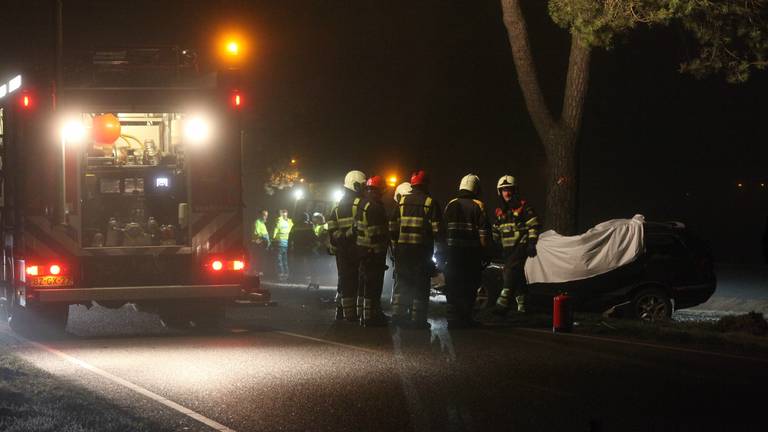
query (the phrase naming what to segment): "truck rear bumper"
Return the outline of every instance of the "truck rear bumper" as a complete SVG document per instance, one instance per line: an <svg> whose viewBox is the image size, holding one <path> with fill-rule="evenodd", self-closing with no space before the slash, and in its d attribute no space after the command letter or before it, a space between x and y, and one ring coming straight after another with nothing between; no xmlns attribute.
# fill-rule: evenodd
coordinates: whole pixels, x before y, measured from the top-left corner
<svg viewBox="0 0 768 432"><path fill-rule="evenodd" d="M170 299L236 299L242 297L243 291L241 284L224 284L220 285L182 285L160 286L114 287L72 288L40 289L35 290L38 301L46 303L59 302L67 302L104 301L108 300L121 301L157 300Z"/></svg>

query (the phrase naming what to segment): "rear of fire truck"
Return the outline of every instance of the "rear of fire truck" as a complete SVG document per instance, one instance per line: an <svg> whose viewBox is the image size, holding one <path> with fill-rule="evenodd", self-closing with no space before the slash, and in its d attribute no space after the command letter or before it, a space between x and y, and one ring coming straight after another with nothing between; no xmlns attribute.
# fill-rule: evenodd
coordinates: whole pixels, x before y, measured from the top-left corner
<svg viewBox="0 0 768 432"><path fill-rule="evenodd" d="M197 73L193 57L173 47L108 49L95 53L90 68L55 91L44 77L24 76L0 100L2 179L3 287L6 313L14 330L64 329L70 304L116 308L130 302L142 310L156 312L167 325L209 327L222 320L227 303L260 294L258 279L246 276L241 183L242 135L239 114L242 98L233 80L220 73L204 75Z"/></svg>

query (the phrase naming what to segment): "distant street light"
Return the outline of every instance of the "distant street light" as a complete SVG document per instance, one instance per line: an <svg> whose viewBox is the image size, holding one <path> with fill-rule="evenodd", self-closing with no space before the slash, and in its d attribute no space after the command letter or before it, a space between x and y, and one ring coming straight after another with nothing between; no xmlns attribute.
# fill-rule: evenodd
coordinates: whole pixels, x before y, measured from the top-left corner
<svg viewBox="0 0 768 432"><path fill-rule="evenodd" d="M296 213L298 204L299 201L303 199L305 194L303 189L301 188L297 188L293 190L293 196L295 200L294 202L293 211L293 217L296 217Z"/></svg>
<svg viewBox="0 0 768 432"><path fill-rule="evenodd" d="M303 199L304 197L304 190L300 188L298 188L293 191L293 195L294 197L297 201Z"/></svg>

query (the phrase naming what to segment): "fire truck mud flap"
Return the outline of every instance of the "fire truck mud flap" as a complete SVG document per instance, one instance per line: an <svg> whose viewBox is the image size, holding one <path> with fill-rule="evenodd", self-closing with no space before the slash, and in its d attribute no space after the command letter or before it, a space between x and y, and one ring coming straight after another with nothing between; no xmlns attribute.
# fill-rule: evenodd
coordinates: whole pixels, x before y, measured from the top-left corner
<svg viewBox="0 0 768 432"><path fill-rule="evenodd" d="M38 296L38 300L43 303L56 302L64 302L73 303L93 301L124 301L129 302L133 301L175 299L214 299L233 300L242 299L244 295L242 286L238 284L223 284L221 285L180 285L158 286L114 287L75 288L55 289L40 289L35 291Z"/></svg>

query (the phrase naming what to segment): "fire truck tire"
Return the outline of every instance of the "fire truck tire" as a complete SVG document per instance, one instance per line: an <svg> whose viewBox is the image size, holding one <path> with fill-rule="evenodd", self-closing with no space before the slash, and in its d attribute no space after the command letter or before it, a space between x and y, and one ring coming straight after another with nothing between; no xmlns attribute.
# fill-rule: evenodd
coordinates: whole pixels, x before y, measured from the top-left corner
<svg viewBox="0 0 768 432"><path fill-rule="evenodd" d="M16 332L22 335L27 336L47 338L54 338L63 335L65 330L68 318L69 305L65 304L54 304L38 305L32 308L25 308L20 306L14 302L9 309L9 325Z"/></svg>
<svg viewBox="0 0 768 432"><path fill-rule="evenodd" d="M168 328L177 329L184 329L190 326L191 317L188 311L183 306L185 305L164 305L159 308L158 314L163 325Z"/></svg>
<svg viewBox="0 0 768 432"><path fill-rule="evenodd" d="M223 304L213 303L191 302L182 303L162 305L159 310L159 315L163 325L169 328L184 329L190 328L203 329L210 329L218 327L224 319L225 313L225 308Z"/></svg>
<svg viewBox="0 0 768 432"><path fill-rule="evenodd" d="M213 329L218 327L223 323L225 316L225 309L224 305L216 304L211 305L200 305L201 307L197 310L193 319L196 328L203 329Z"/></svg>

